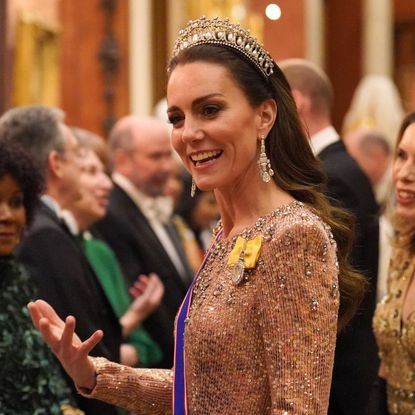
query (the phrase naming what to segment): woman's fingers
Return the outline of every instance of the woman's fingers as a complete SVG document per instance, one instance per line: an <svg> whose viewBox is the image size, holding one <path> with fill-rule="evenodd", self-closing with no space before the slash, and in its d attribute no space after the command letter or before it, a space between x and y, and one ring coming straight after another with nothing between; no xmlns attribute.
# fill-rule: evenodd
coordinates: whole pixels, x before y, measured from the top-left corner
<svg viewBox="0 0 415 415"><path fill-rule="evenodd" d="M137 278L137 281L135 282L142 282L146 283L148 281L149 277L149 276L144 274L140 274Z"/></svg>
<svg viewBox="0 0 415 415"><path fill-rule="evenodd" d="M56 354L63 360L61 362L81 359L86 357L89 353L99 342L103 338L103 334L102 330L98 330L91 335L86 341L81 342L75 333L76 319L72 316L68 316L63 329L60 334L54 330L48 319L44 317L41 318L39 322L39 329L45 341L54 352Z"/></svg>
<svg viewBox="0 0 415 415"><path fill-rule="evenodd" d="M103 331L101 330L97 330L85 341L82 343L78 350L79 354L79 357L86 357L93 348L102 340L103 336Z"/></svg>
<svg viewBox="0 0 415 415"><path fill-rule="evenodd" d="M68 316L66 319L65 324L60 340L61 345L60 345L62 353L65 355L69 353L70 353L72 346L76 346L74 339L74 335L76 323L75 318L72 316Z"/></svg>
<svg viewBox="0 0 415 415"><path fill-rule="evenodd" d="M68 316L64 322L59 317L53 308L46 302L41 300L37 300L28 304L28 308L35 327L39 330L45 342L51 349L60 361L65 370L77 385L91 389L95 386L95 370L88 356L89 353L103 337L103 332L99 330L95 332L83 343L75 333L76 319L72 316Z"/></svg>
<svg viewBox="0 0 415 415"><path fill-rule="evenodd" d="M27 306L33 323L35 327L39 330L39 322L42 317L42 315L40 311L34 302L30 302Z"/></svg>
<svg viewBox="0 0 415 415"><path fill-rule="evenodd" d="M142 295L142 291L141 290L136 288L137 287L132 286L131 288L130 286L129 292L131 296L135 299L140 296Z"/></svg>
<svg viewBox="0 0 415 415"><path fill-rule="evenodd" d="M60 318L55 311L46 301L41 300L37 300L34 302L29 303L28 307L34 324L37 329L40 329L39 324L41 318L46 318L52 326L63 330L65 323Z"/></svg>
<svg viewBox="0 0 415 415"><path fill-rule="evenodd" d="M50 322L49 321L46 317L42 317L39 321L39 330L44 340L53 351L56 352L58 347L58 343L60 339L53 333Z"/></svg>
<svg viewBox="0 0 415 415"><path fill-rule="evenodd" d="M42 300L36 300L35 303L39 310L43 316L44 317L48 318L49 321L54 324L58 324L63 327L64 326L64 322L63 321L58 315L55 311L52 306L49 305L46 301Z"/></svg>
<svg viewBox="0 0 415 415"><path fill-rule="evenodd" d="M147 288L147 282L136 281L130 288L129 291L131 295L135 298L142 295L146 290Z"/></svg>
<svg viewBox="0 0 415 415"><path fill-rule="evenodd" d="M161 299L164 294L164 286L160 279L156 273L150 273L148 276L144 275L140 275L138 280L131 286L129 291L134 299L133 306L136 310L144 308L145 313L151 313L160 303Z"/></svg>
<svg viewBox="0 0 415 415"><path fill-rule="evenodd" d="M151 286L151 291L150 293L153 299L160 300L164 293L164 285L161 281L157 274L152 273L151 275L150 273L150 281L149 286Z"/></svg>
<svg viewBox="0 0 415 415"><path fill-rule="evenodd" d="M155 279L159 280L159 278L158 274L157 274L153 272L149 274L149 278L154 280Z"/></svg>
<svg viewBox="0 0 415 415"><path fill-rule="evenodd" d="M156 296L161 300L162 296L163 298L164 292L164 285L160 282L157 286L155 290Z"/></svg>
<svg viewBox="0 0 415 415"><path fill-rule="evenodd" d="M154 273L151 273L150 276L149 286L150 284L152 288L152 291L159 291L161 287L164 291L164 286L160 279L158 275Z"/></svg>

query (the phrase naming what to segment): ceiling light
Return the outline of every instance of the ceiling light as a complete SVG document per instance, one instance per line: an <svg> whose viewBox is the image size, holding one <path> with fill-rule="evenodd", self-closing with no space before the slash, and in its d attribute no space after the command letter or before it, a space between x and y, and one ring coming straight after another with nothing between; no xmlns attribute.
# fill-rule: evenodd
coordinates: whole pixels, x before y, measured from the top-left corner
<svg viewBox="0 0 415 415"><path fill-rule="evenodd" d="M271 20L278 20L281 16L281 8L276 4L271 3L273 4L268 4L268 5L265 10L265 15Z"/></svg>

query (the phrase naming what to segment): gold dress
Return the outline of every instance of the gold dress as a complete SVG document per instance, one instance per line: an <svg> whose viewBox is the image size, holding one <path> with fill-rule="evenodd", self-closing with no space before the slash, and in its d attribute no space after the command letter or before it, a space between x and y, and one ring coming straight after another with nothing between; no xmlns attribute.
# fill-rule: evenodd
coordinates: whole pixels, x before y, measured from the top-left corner
<svg viewBox="0 0 415 415"><path fill-rule="evenodd" d="M237 238L219 240L196 282L185 330L185 357L188 409L190 415L248 415L271 414L280 415L299 414L326 415L327 411L336 336L339 299L336 246L329 228L314 214L300 202L294 202L277 209L267 216L258 219L256 224L241 234L247 241L262 235L260 256L254 268L245 272L243 281L238 284L232 283L232 268L226 263ZM89 396L122 406L136 414L170 414L172 410L172 394L173 372L169 370L138 369L128 368L98 358L94 360L97 373L97 385Z"/></svg>
<svg viewBox="0 0 415 415"><path fill-rule="evenodd" d="M407 251L403 249L397 249L393 252L388 279L387 294L378 305L374 317L374 329L380 352L380 357L384 366L387 385L388 408L391 415L415 415L415 312L411 313L407 319L403 322L402 313L402 306L415 269L415 263Z"/></svg>

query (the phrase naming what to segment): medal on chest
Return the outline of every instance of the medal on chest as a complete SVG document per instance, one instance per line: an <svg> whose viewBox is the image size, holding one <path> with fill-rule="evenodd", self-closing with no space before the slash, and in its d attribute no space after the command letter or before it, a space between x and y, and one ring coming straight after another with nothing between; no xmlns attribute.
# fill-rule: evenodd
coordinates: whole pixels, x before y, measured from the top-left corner
<svg viewBox="0 0 415 415"><path fill-rule="evenodd" d="M262 236L258 236L253 239L249 240L241 236L239 236L229 256L227 264L230 270L232 283L235 285L240 285L244 279L245 270L255 268L259 257L262 241Z"/></svg>

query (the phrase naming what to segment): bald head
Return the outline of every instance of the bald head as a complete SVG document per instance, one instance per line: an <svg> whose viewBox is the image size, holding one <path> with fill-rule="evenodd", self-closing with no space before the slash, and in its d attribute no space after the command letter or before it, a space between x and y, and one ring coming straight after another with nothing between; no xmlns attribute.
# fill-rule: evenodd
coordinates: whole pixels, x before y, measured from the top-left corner
<svg viewBox="0 0 415 415"><path fill-rule="evenodd" d="M120 119L114 126L109 137L109 143L113 151L120 149L127 151L139 146L145 146L154 139L159 140L163 140L169 142L169 137L165 124L156 118L152 117L142 117L135 115L130 115Z"/></svg>
<svg viewBox="0 0 415 415"><path fill-rule="evenodd" d="M324 71L316 65L309 61L302 59L288 59L279 62L278 64L286 77L293 91L298 91L309 99L311 108L309 109L317 114L330 114L333 98L333 91L331 83Z"/></svg>
<svg viewBox="0 0 415 415"><path fill-rule="evenodd" d="M134 115L129 115L119 120L112 129L109 139L109 143L113 153L113 157L114 171L124 176L132 182L137 189L150 196L158 196L162 194L167 180L171 172L172 166L172 152L168 132L164 123L155 118L149 117L141 117Z"/></svg>
<svg viewBox="0 0 415 415"><path fill-rule="evenodd" d="M386 136L379 131L375 129L367 128L363 128L349 134L344 137L344 141L347 146L356 146L358 150L370 155L374 149L378 149L387 157L391 155L391 150Z"/></svg>
<svg viewBox="0 0 415 415"><path fill-rule="evenodd" d="M377 185L382 179L388 170L391 160L391 150L389 146L387 138L380 132L376 130L364 128L347 135L344 139L345 144L349 153L357 162L366 174L373 185Z"/></svg>

